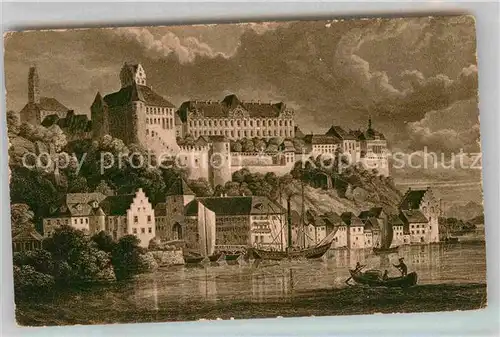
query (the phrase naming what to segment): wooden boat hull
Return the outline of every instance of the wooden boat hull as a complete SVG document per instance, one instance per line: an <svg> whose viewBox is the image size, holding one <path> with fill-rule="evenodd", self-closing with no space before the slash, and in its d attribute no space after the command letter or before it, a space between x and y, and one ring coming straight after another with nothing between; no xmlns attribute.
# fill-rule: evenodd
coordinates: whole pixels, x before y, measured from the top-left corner
<svg viewBox="0 0 500 337"><path fill-rule="evenodd" d="M397 247L385 248L380 248L374 247L373 249L373 253L376 254L382 254L397 253L399 249L399 246L395 246Z"/></svg>
<svg viewBox="0 0 500 337"><path fill-rule="evenodd" d="M209 255L209 260L210 262L214 262L218 261L221 257L222 256L222 252L218 252L220 253L216 253L210 256Z"/></svg>
<svg viewBox="0 0 500 337"><path fill-rule="evenodd" d="M319 246L296 251L289 251L285 252L281 251L270 251L253 248L252 251L255 257L259 259L268 260L273 260L294 259L304 258L311 259L319 258L323 256L327 252L331 245L330 243Z"/></svg>
<svg viewBox="0 0 500 337"><path fill-rule="evenodd" d="M233 261L237 260L240 256L242 254L226 254L225 256L225 260L228 261Z"/></svg>
<svg viewBox="0 0 500 337"><path fill-rule="evenodd" d="M418 278L417 273L413 272L405 276L390 278L386 280L383 280L379 278L374 278L365 276L364 273L356 272L352 270L349 270L352 278L356 283L364 284L375 287L377 286L407 288L416 285Z"/></svg>
<svg viewBox="0 0 500 337"><path fill-rule="evenodd" d="M186 264L192 264L201 263L204 259L204 257L202 256L191 256L189 257L185 256L184 259Z"/></svg>

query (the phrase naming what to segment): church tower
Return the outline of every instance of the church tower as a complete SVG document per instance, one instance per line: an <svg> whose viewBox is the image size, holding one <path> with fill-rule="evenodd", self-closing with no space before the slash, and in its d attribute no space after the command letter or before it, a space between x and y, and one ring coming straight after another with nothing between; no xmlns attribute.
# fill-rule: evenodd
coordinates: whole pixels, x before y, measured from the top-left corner
<svg viewBox="0 0 500 337"><path fill-rule="evenodd" d="M32 66L29 70L28 81L28 103L34 104L32 103L39 104L40 102L39 79L36 67Z"/></svg>

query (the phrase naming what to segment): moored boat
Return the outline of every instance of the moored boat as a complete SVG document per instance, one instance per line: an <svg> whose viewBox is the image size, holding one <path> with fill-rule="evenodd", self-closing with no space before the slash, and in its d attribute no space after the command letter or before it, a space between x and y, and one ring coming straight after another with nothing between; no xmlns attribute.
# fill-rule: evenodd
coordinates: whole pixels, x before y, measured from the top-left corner
<svg viewBox="0 0 500 337"><path fill-rule="evenodd" d="M287 200L287 220L288 224L287 229L287 239L288 241L287 248L283 250L267 250L256 248L250 248L249 251L256 259L269 260L298 259L302 258L313 259L322 257L330 248L333 240L333 232L326 238L315 246L306 248L298 248L292 247L292 233L291 214L290 195ZM303 215L302 217L302 223L303 221ZM301 247L304 247L303 243Z"/></svg>
<svg viewBox="0 0 500 337"><path fill-rule="evenodd" d="M237 254L225 254L225 260L228 261L233 261L237 260L240 256L242 254L238 253L235 253Z"/></svg>
<svg viewBox="0 0 500 337"><path fill-rule="evenodd" d="M277 251L271 251L258 249L254 248L252 251L257 258L267 260L273 260L294 259L304 258L311 259L320 258L327 252L331 245L331 242L322 245L304 249L299 250Z"/></svg>
<svg viewBox="0 0 500 337"><path fill-rule="evenodd" d="M384 280L380 271L376 270L371 270L363 273L361 272L357 272L353 270L349 270L351 276L354 281L360 284L365 284L373 287L377 286L388 287L394 287L405 288L413 286L417 284L418 277L416 272L412 272L404 276L388 278Z"/></svg>
<svg viewBox="0 0 500 337"><path fill-rule="evenodd" d="M186 264L194 264L201 263L204 259L206 257L202 256L184 256L184 260Z"/></svg>

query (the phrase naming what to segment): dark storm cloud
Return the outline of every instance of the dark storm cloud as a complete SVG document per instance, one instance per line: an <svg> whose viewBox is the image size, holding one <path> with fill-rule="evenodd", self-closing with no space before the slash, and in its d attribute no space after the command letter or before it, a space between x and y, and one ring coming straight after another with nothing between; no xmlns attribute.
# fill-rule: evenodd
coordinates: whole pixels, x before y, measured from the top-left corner
<svg viewBox="0 0 500 337"><path fill-rule="evenodd" d="M124 61L141 62L146 69L149 84L157 91L177 104L192 98L219 99L231 92L238 94L244 100L282 100L296 109L296 120L306 132L324 130L332 123L363 128L369 115L377 128L384 132L395 145L415 145L429 137L418 137L410 131L405 135L395 135L411 123L424 123L430 111L444 111L458 102L474 98L477 91L477 70L475 64L475 36L473 19L469 17L448 17L443 18L424 18L303 22L182 27L160 27L21 33L6 38L6 54L5 58L8 108L20 110L26 101L26 77L29 64L37 62L44 96L57 96L64 104L86 113L97 90L106 93L119 88L118 73ZM470 121L469 129L478 122Z"/></svg>

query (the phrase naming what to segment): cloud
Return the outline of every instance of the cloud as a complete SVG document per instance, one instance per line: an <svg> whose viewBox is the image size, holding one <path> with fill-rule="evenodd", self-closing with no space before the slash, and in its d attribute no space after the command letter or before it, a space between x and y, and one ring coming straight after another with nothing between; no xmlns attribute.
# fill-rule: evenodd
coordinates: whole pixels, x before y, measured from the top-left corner
<svg viewBox="0 0 500 337"><path fill-rule="evenodd" d="M479 129L477 101L473 98L465 101L458 101L443 109L430 111L426 113L424 118L415 122L408 123L407 128L407 133L410 143L408 147L414 150L422 149L425 147L432 151L457 152L461 149L466 152L479 152Z"/></svg>
<svg viewBox="0 0 500 337"><path fill-rule="evenodd" d="M196 38L191 36L180 39L177 35L170 31L166 31L159 36L155 36L151 31L146 28L133 27L131 28L119 28L112 30L116 34L134 40L144 47L149 53L151 57L155 58L168 56L173 53L177 56L181 64L193 62L197 56L213 58L217 57L230 58L225 53L216 51L206 43L200 41Z"/></svg>

